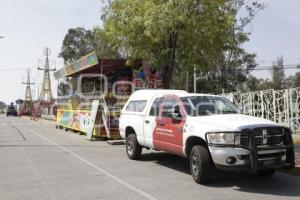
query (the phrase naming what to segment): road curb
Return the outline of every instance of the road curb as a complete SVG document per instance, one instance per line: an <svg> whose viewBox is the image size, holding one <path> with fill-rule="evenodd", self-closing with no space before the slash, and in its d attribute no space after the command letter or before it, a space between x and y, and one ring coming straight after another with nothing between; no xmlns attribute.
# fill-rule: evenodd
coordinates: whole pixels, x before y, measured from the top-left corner
<svg viewBox="0 0 300 200"><path fill-rule="evenodd" d="M26 116L19 116L19 118L30 120L31 118L32 117Z"/></svg>
<svg viewBox="0 0 300 200"><path fill-rule="evenodd" d="M125 144L125 140L108 140L107 143L111 145L124 145Z"/></svg>
<svg viewBox="0 0 300 200"><path fill-rule="evenodd" d="M300 139L294 139L293 142L295 144L300 144Z"/></svg>
<svg viewBox="0 0 300 200"><path fill-rule="evenodd" d="M300 144L300 135L296 134L292 134L293 142L295 144Z"/></svg>
<svg viewBox="0 0 300 200"><path fill-rule="evenodd" d="M295 176L300 176L300 165L296 165L295 168L294 168L290 170L280 170L283 172L287 174L289 174Z"/></svg>

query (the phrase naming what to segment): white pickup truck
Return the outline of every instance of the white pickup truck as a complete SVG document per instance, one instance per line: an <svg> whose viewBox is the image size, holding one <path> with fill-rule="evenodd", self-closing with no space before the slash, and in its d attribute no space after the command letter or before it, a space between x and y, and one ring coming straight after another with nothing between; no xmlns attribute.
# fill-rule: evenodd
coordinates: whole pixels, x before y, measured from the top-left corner
<svg viewBox="0 0 300 200"><path fill-rule="evenodd" d="M289 169L294 167L295 163L294 149L290 129L281 126L271 121L261 118L244 115L229 101L225 98L220 96L201 94L192 94L179 90L140 90L133 93L125 105L121 113L119 124L120 132L122 138L126 139L126 151L129 158L134 160L139 158L143 148L158 150L185 157L189 159L190 163L190 171L195 182L203 184L209 180L212 169L216 168L227 170L244 170L256 174L267 176L273 175L276 170L281 168L285 168Z"/></svg>

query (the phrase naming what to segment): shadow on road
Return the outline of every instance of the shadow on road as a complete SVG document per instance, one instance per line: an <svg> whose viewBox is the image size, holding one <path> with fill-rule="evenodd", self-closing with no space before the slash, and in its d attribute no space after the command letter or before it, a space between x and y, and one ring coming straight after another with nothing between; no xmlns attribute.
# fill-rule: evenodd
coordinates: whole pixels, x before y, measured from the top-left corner
<svg viewBox="0 0 300 200"><path fill-rule="evenodd" d="M211 181L207 185L208 187L223 188L231 188L240 192L255 193L268 194L280 196L300 196L300 178L286 174L281 172L277 172L273 177L260 177L256 175L250 175L246 173L229 172L216 170L213 173ZM189 164L187 160L181 157L161 152L155 153L143 154L141 161L145 162L153 162L157 164L177 171L186 174L190 174L189 169Z"/></svg>

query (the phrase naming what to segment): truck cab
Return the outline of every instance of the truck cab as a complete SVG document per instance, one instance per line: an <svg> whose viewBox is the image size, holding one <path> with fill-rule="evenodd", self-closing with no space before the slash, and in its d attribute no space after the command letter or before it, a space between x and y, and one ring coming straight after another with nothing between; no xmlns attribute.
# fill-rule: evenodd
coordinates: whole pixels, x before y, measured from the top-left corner
<svg viewBox="0 0 300 200"><path fill-rule="evenodd" d="M191 94L181 90L140 90L133 93L125 105L121 113L119 125L121 138L126 139L126 151L129 158L134 160L139 158L143 148L149 148L170 153L189 158L191 174L195 182L202 184L206 183L209 179L213 168L236 171L247 171L251 173L267 176L273 175L277 169L284 168L293 168L295 164L293 144L290 129L265 119L245 115L228 100L220 96L204 94Z"/></svg>

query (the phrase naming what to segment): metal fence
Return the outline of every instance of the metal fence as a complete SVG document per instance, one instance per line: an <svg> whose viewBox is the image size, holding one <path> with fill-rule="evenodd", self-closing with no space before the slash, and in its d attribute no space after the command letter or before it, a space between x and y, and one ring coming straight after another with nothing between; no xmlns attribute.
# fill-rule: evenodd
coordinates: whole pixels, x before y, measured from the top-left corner
<svg viewBox="0 0 300 200"><path fill-rule="evenodd" d="M300 132L300 104L300 87L298 88L293 88L281 90L269 90L257 91L245 93L226 93L222 95L227 98L240 108L245 114L253 116L262 117L273 121L283 125L283 126L290 127L295 132Z"/></svg>

